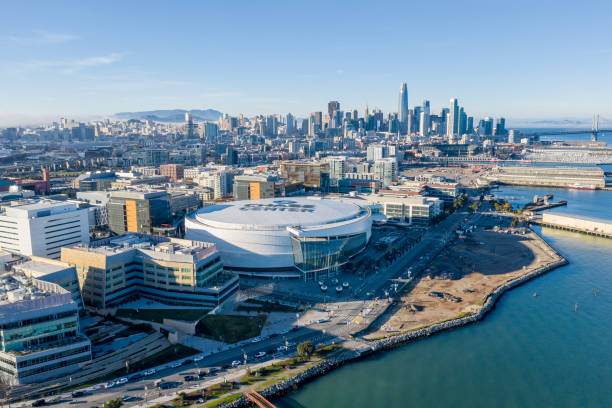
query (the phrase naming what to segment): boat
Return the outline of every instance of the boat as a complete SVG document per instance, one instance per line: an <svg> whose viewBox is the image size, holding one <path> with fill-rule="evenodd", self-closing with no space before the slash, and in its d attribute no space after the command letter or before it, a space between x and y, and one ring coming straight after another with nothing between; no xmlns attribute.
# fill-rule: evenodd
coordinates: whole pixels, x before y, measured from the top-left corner
<svg viewBox="0 0 612 408"><path fill-rule="evenodd" d="M598 188L594 185L588 185L576 183L571 185L570 186L571 189L584 190L595 190Z"/></svg>

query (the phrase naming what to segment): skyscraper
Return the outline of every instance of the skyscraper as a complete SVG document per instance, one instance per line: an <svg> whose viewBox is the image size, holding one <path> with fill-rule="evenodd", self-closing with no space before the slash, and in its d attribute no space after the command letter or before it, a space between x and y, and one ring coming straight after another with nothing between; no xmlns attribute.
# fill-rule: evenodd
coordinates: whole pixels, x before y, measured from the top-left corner
<svg viewBox="0 0 612 408"><path fill-rule="evenodd" d="M186 138L190 139L194 137L195 137L194 126L194 125L191 113L185 113L185 130Z"/></svg>
<svg viewBox="0 0 612 408"><path fill-rule="evenodd" d="M403 83L400 88L398 108L398 117L400 129L401 134L408 134L408 97L407 84Z"/></svg>
<svg viewBox="0 0 612 408"><path fill-rule="evenodd" d="M457 97L450 100L450 108L449 112L447 116L447 135L449 142L453 141L455 136L459 130L459 110Z"/></svg>
<svg viewBox="0 0 612 408"><path fill-rule="evenodd" d="M295 120L292 114L288 113L286 117L286 135L289 136L293 135L295 132Z"/></svg>
<svg viewBox="0 0 612 408"><path fill-rule="evenodd" d="M330 118L332 118L333 117L335 112L340 110L340 103L337 101L330 101L328 104L328 113Z"/></svg>

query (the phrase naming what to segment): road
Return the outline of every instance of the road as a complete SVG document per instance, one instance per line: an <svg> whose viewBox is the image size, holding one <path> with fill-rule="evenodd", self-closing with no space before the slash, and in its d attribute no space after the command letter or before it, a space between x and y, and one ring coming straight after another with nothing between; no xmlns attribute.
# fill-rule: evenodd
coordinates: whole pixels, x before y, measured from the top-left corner
<svg viewBox="0 0 612 408"><path fill-rule="evenodd" d="M282 335L264 339L258 342L214 354L199 361L172 368L169 363L152 375L148 376L106 389L102 384L85 388L83 396L74 398L68 393L60 395L56 402L51 402L52 397L44 398L49 402L44 406L55 407L100 407L107 401L128 395L137 398L123 404L127 407L141 405L145 400L145 391L147 401L163 395L174 394L188 388L204 386L210 383L222 381L224 377L229 379L241 374L247 366L264 363L270 364L276 359L283 359L295 354L297 344L309 340L316 344L330 341L336 337L306 328L301 328ZM212 367L220 369L217 375L205 377L198 381L188 382L184 381L184 376L191 375L197 375L200 370L206 371ZM164 390L157 389L154 384L159 378L166 382L175 383L175 387ZM242 364L234 368L229 368L234 360L244 361L243 350L247 355L247 365ZM290 345L289 349L281 353L277 353L277 348L286 344ZM14 407L24 407L31 406L31 402L10 404ZM255 354L262 351L266 352L266 356L259 359L254 359Z"/></svg>
<svg viewBox="0 0 612 408"><path fill-rule="evenodd" d="M272 363L275 359L284 358L295 354L296 345L303 341L309 340L316 344L328 342L335 338L350 338L386 310L391 283L396 279L405 277L408 266L416 273L424 269L431 258L447 245L461 221L471 216L466 211L460 210L450 215L445 219L429 229L418 243L387 267L368 277L356 292L354 300L321 304L315 306L321 310L327 311L327 318L312 323L305 327L240 347L213 354L199 361L176 367L171 367L169 363L151 375L106 389L102 384L86 388L83 396L73 399L70 394L61 395L56 403L48 403L47 406L62 407L100 407L107 401L128 395L136 398L123 404L128 407L141 405L145 402L166 395L175 394L185 389L200 388L225 379L231 380L243 374L245 365L230 368L233 361L244 359L243 354L247 354L247 366L264 363ZM216 375L193 382L183 381L186 375L197 375L200 370L207 370L212 367L222 368ZM154 384L159 379L176 384L172 389L158 390ZM266 356L258 360L251 358L260 351L266 352ZM290 348L284 352L278 353L277 348L290 343ZM31 406L31 402L11 404L16 407Z"/></svg>

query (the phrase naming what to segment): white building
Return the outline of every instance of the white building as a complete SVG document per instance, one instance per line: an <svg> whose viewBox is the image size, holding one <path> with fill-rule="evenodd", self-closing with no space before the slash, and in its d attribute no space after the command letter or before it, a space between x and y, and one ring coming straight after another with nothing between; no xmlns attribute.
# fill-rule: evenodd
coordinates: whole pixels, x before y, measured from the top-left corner
<svg viewBox="0 0 612 408"><path fill-rule="evenodd" d="M77 204L42 199L11 203L0 207L0 249L19 254L29 256L33 255L56 259L60 257L61 247L75 245L89 242L89 209L79 209Z"/></svg>
<svg viewBox="0 0 612 408"><path fill-rule="evenodd" d="M186 239L216 243L225 268L246 276L278 278L301 278L305 280L314 280L335 275L339 267L364 248L371 237L371 213L370 208L339 200L308 197L297 197L290 199L266 199L230 202L205 207L185 218Z"/></svg>
<svg viewBox="0 0 612 408"><path fill-rule="evenodd" d="M444 202L438 198L430 197L426 197L413 193L402 193L398 191L397 193L388 193L365 195L356 195L354 199L348 199L356 203L365 202L369 205L376 204L382 206L381 211L388 219L394 219L411 224L420 225L428 225L433 219L442 213Z"/></svg>

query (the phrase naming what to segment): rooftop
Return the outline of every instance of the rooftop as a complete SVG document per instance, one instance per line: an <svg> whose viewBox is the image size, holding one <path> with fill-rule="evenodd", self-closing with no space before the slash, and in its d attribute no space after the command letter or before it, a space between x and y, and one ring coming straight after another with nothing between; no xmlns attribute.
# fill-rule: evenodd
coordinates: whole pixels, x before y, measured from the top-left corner
<svg viewBox="0 0 612 408"><path fill-rule="evenodd" d="M327 199L316 197L291 197L291 199L282 199L276 198L228 202L205 207L187 216L204 224L223 228L238 225L267 226L273 227L292 226L309 226L327 224L351 220L363 214L364 209L357 204L335 199Z"/></svg>
<svg viewBox="0 0 612 408"><path fill-rule="evenodd" d="M210 243L142 234L130 233L126 234L86 244L77 245L71 248L83 250L88 252L110 256L134 250L139 250L148 257L155 259L180 262L193 262L217 251L214 244Z"/></svg>

